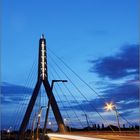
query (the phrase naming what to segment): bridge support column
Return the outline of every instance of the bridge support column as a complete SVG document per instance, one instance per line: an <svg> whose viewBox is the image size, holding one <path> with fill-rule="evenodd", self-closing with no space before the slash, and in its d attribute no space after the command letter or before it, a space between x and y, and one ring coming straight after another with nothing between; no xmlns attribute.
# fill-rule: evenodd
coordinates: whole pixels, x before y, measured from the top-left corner
<svg viewBox="0 0 140 140"><path fill-rule="evenodd" d="M62 117L58 107L57 103L53 94L52 89L50 86L48 79L47 66L46 45L46 41L44 37L44 35L42 35L42 37L39 41L39 51L38 68L38 78L37 83L34 90L31 98L29 103L25 114L19 130L19 138L20 140L24 140L24 134L30 118L35 102L38 95L42 81L45 88L46 94L47 95L49 100L51 101L50 104L52 108L56 121L58 125L59 130L61 133L65 133L67 131Z"/></svg>

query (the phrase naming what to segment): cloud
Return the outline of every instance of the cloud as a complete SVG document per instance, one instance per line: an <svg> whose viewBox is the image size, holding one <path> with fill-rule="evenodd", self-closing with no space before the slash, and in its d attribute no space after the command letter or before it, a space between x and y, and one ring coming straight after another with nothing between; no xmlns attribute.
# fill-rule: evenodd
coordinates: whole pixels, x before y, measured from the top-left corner
<svg viewBox="0 0 140 140"><path fill-rule="evenodd" d="M118 102L122 100L127 100L125 101L130 100L135 100L139 98L139 87L137 85L131 84L125 84L125 83L121 85L115 85L109 88L109 84L108 87L108 88L103 90L102 92L104 93L104 96L109 97L115 101L116 102Z"/></svg>
<svg viewBox="0 0 140 140"><path fill-rule="evenodd" d="M128 117L132 115L132 113L134 117L135 115L135 111L139 112L139 87L137 84L123 83L121 84L107 84L109 85L103 88L105 89L102 89L102 96L105 98L101 98L91 99L90 101L86 101L84 100L80 102L82 103L76 104L71 104L73 109L81 111L82 110L84 110L86 112L92 112L93 114L97 114L96 110L97 111L100 113L102 113L105 111L104 108L106 102L111 102L116 105L119 112L123 117ZM66 109L69 110L72 108L68 106L67 107Z"/></svg>
<svg viewBox="0 0 140 140"><path fill-rule="evenodd" d="M6 82L2 82L1 85L1 95L0 99L1 97L1 102L3 105L6 104L11 104L21 101L23 101L23 97L27 96L25 97L27 97L26 99L24 98L25 101L28 97L30 97L33 90L31 88L18 85L11 84Z"/></svg>
<svg viewBox="0 0 140 140"><path fill-rule="evenodd" d="M90 60L89 62L93 65L89 71L97 73L100 77L104 78L107 77L111 79L118 79L126 76L133 75L138 75L139 69L139 45L126 45L128 46L123 46L117 54L111 56L107 56L100 58L99 58L96 60Z"/></svg>
<svg viewBox="0 0 140 140"><path fill-rule="evenodd" d="M126 110L123 112L119 114L122 116L127 116L132 115L132 110Z"/></svg>
<svg viewBox="0 0 140 140"><path fill-rule="evenodd" d="M72 100L69 100L70 104L69 106L66 102L67 101L63 101L64 105L65 106L59 106L61 111L66 111L73 112L74 109L77 113L77 111L79 112L78 115L83 109L86 113L88 112L93 114L98 115L96 111L100 112L98 113L103 113L104 111L104 109L105 101L115 101L113 102L117 103L118 109L122 116L127 117L132 115L134 109L138 108L138 95L139 97L138 89L138 85L134 84L125 83L121 85L110 84L102 89L102 95L103 95L105 100L101 98L99 98L93 99L89 101L81 100L78 105L78 103ZM32 89L30 88L25 88L24 86L14 85L7 83L3 83L1 87L2 87L2 92L1 96L2 100L2 104L16 104L17 101L22 101L23 99L22 95L26 94L22 91L26 89L28 91L27 94L28 95L30 96L32 93ZM60 102L61 101L58 101L58 105ZM131 109L131 113L130 111Z"/></svg>

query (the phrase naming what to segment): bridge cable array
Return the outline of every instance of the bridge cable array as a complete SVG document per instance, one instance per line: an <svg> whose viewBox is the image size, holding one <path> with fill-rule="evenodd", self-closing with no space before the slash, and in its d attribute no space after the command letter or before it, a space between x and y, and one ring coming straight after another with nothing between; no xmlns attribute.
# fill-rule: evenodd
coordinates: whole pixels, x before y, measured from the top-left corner
<svg viewBox="0 0 140 140"><path fill-rule="evenodd" d="M58 60L62 62L62 65L63 63L65 67L66 65L66 69L67 68L81 81L90 89L94 92L90 92L90 93L94 93L105 102L107 102L105 98L97 92L86 82L77 74L74 70L70 67L59 57L50 49L48 47L48 49L51 53L51 55L52 53L54 57L55 56ZM118 115L131 126L133 126L132 122L131 124L130 122L131 121L129 121L118 112ZM59 67L57 63L55 61L55 65L57 65Z"/></svg>
<svg viewBox="0 0 140 140"><path fill-rule="evenodd" d="M64 80L68 80L68 84L66 83L62 83L61 86L58 84L55 85L53 90L55 97L56 95L57 100L60 110L63 115L63 118L67 118L69 122L70 123L66 125L70 125L72 126L68 126L72 128L76 124L82 128L86 127L87 125L84 120L82 115L87 115L88 110L89 108L85 106L83 108L83 102L85 102L85 105L89 105L93 111L89 111L90 117L88 118L91 124L95 123L93 118L97 118L96 114L95 116L95 111L100 118L101 118L102 122L109 126L112 131L114 132L113 128L111 127L109 123L101 114L98 110L91 102L92 98L88 99L87 95L85 94L88 89L89 89L93 92L89 92L95 99L95 95L99 98L105 101L104 97L97 92L86 82L75 72L59 57L52 51L48 49L55 58L49 55L48 60L50 61L49 70L49 81L53 80L57 78L59 79L64 78ZM32 92L35 84L35 80L33 79L37 78L37 60L36 58L31 68L31 70L27 78L25 85L25 87L22 92L23 92L22 96L18 102L17 100L17 104L19 104L19 107L15 108L15 111L13 115L14 117L16 113L16 115L15 119L11 120L11 125L14 126L14 130L18 130L21 123L21 117L22 119L30 99L30 97L32 93L29 93L29 91ZM33 124L36 113L37 113L42 105L42 103L44 107L45 105L46 107L48 100L46 95L41 95L45 93L41 88L39 96L38 96L30 118L27 129L31 129ZM61 62L66 68L76 76L79 80L80 81L86 85L86 91L84 92L77 86L78 82L75 84L74 79L68 78L72 76L68 76L69 72L67 70L67 75L66 73L54 59L56 58ZM131 123L120 114L119 115L120 117L126 121L129 125L133 126ZM36 119L34 128L37 127L37 119ZM52 111L50 111L50 118L52 115ZM41 115L43 115L43 118L45 118L45 113Z"/></svg>

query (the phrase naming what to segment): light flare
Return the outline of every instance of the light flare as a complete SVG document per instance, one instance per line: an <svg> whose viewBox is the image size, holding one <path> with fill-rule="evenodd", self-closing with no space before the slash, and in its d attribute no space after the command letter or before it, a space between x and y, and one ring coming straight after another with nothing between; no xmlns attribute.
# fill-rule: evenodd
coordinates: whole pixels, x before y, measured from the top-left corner
<svg viewBox="0 0 140 140"><path fill-rule="evenodd" d="M106 103L106 104L104 108L105 110L109 111L114 110L115 105L112 103Z"/></svg>

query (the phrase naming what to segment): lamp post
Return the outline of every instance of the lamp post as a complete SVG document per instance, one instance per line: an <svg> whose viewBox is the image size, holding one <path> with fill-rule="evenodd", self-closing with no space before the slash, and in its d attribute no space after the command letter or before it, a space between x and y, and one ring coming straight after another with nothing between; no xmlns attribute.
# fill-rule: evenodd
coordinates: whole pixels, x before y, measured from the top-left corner
<svg viewBox="0 0 140 140"><path fill-rule="evenodd" d="M10 138L10 131L11 133L10 129L7 130L8 136L9 140Z"/></svg>
<svg viewBox="0 0 140 140"><path fill-rule="evenodd" d="M51 87L52 91L53 89L54 83L56 82L60 82L64 83L65 82L69 82L66 80L52 80Z"/></svg>
<svg viewBox="0 0 140 140"><path fill-rule="evenodd" d="M69 120L65 118L64 117L64 122L70 132L71 132L71 127L69 123Z"/></svg>
<svg viewBox="0 0 140 140"><path fill-rule="evenodd" d="M47 106L41 106L38 112L38 116L36 117L38 117L37 126L37 130L36 134L37 136L37 140L39 140L39 132L40 124L40 120L42 113L42 109L46 107Z"/></svg>
<svg viewBox="0 0 140 140"><path fill-rule="evenodd" d="M32 140L34 140L34 129L36 118L36 114L37 116L36 112L33 120L32 129Z"/></svg>
<svg viewBox="0 0 140 140"><path fill-rule="evenodd" d="M88 115L85 113L81 115L84 116L85 116L86 123L87 125L87 129L90 130L90 124L88 119Z"/></svg>
<svg viewBox="0 0 140 140"><path fill-rule="evenodd" d="M120 124L119 121L118 112L115 105L111 103L106 103L105 107L103 108L106 109L108 111L113 111L111 110L115 111L116 120L117 122L119 131L121 132Z"/></svg>
<svg viewBox="0 0 140 140"><path fill-rule="evenodd" d="M50 121L49 120L48 125L50 126L51 132L52 130L52 122Z"/></svg>
<svg viewBox="0 0 140 140"><path fill-rule="evenodd" d="M115 105L113 109L115 112L116 118L118 125L119 130L121 133L121 130L119 120L119 115L116 107Z"/></svg>
<svg viewBox="0 0 140 140"><path fill-rule="evenodd" d="M48 118L50 105L51 103L51 96L48 102L47 108L45 121L44 125L43 134L43 140L45 137L46 129ZM56 82L62 82L63 83L68 81L66 80L52 80L51 86L51 90L53 90L54 84Z"/></svg>
<svg viewBox="0 0 140 140"><path fill-rule="evenodd" d="M10 126L7 130L8 136L10 139L11 135L10 134L12 130L11 131L12 127Z"/></svg>

